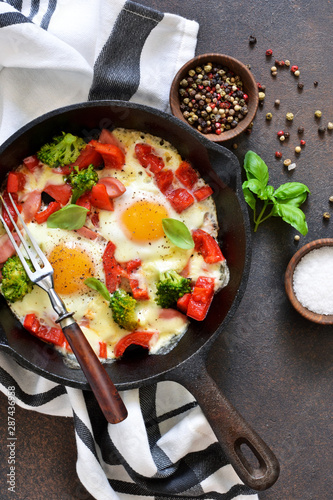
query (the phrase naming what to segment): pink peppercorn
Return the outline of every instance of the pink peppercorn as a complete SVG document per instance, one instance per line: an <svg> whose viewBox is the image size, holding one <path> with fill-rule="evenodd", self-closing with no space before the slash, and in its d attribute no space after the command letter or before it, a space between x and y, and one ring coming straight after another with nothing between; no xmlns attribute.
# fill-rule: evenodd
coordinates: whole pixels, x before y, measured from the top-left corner
<svg viewBox="0 0 333 500"><path fill-rule="evenodd" d="M243 96L243 98L246 102L248 99L248 95L244 93Z"/></svg>
<svg viewBox="0 0 333 500"><path fill-rule="evenodd" d="M266 56L272 56L273 55L273 51L271 49L267 49L269 50L266 50Z"/></svg>
<svg viewBox="0 0 333 500"><path fill-rule="evenodd" d="M294 73L294 72L298 70L298 66L297 65L293 65L293 67L292 65L290 71Z"/></svg>
<svg viewBox="0 0 333 500"><path fill-rule="evenodd" d="M306 142L305 140L301 140L300 143L301 146L305 146Z"/></svg>
<svg viewBox="0 0 333 500"><path fill-rule="evenodd" d="M281 130L277 132L277 136L280 137L285 135L283 130Z"/></svg>
<svg viewBox="0 0 333 500"><path fill-rule="evenodd" d="M279 159L282 158L282 153L278 151L275 152L275 157Z"/></svg>

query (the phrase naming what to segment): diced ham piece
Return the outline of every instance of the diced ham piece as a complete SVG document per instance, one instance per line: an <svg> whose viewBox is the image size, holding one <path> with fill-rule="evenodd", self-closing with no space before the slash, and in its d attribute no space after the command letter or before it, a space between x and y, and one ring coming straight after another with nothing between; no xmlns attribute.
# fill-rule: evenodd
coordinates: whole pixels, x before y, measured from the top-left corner
<svg viewBox="0 0 333 500"><path fill-rule="evenodd" d="M7 234L5 234L0 237L0 262L1 264L5 262L9 258L13 256L16 252ZM15 240L19 246L20 240L16 233L12 233Z"/></svg>

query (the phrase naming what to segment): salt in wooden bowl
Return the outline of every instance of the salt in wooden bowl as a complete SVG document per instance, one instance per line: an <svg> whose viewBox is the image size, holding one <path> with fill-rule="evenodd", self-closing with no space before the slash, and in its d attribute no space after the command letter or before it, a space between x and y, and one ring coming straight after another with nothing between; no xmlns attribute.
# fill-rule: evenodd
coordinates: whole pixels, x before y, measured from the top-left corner
<svg viewBox="0 0 333 500"><path fill-rule="evenodd" d="M294 272L303 257L304 257L314 250L326 247L333 247L333 238L324 238L322 239L315 240L305 245L298 250L291 259L287 267L285 275L285 288L288 298L295 309L305 318L313 322L324 325L329 325L333 324L333 314L321 314L314 312L310 309L302 304L297 297L294 287Z"/></svg>

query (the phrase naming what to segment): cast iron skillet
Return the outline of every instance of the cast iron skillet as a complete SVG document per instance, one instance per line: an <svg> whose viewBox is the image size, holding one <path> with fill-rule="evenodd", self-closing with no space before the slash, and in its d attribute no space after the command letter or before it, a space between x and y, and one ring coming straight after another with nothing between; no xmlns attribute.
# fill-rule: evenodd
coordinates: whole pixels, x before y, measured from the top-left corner
<svg viewBox="0 0 333 500"><path fill-rule="evenodd" d="M1 177L21 163L23 158L33 154L46 142L61 131L71 132L89 139L97 136L102 128L124 127L148 132L170 141L185 158L192 162L204 178L213 188L219 218L220 230L219 238L222 243L222 250L228 262L231 278L228 286L219 292L215 298L204 322L192 322L189 329L176 346L167 354L154 356L144 355L129 356L107 365L107 370L118 390L125 390L166 380L177 381L187 388L198 401L213 429L225 454L244 483L257 490L264 490L275 482L279 474L279 464L273 453L230 404L206 371L205 363L209 349L235 312L244 293L250 266L250 230L247 212L241 189L240 167L236 158L230 151L203 138L200 134L170 115L147 107L119 101L97 101L77 104L53 111L36 119L11 136L0 148ZM11 313L2 296L0 302L0 348L12 356L25 367L51 380L77 388L89 389L82 370L69 368L57 352L25 331ZM253 455L249 461L249 448Z"/></svg>

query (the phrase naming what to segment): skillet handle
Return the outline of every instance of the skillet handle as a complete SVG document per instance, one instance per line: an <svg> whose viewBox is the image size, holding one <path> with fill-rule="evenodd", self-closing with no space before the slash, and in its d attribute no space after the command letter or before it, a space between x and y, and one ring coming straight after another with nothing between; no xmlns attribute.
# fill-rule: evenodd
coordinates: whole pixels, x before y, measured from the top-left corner
<svg viewBox="0 0 333 500"><path fill-rule="evenodd" d="M70 324L66 324L66 319L61 322L62 330L72 349L81 367L107 421L113 424L121 422L127 417L127 410L117 390L105 369L95 353L77 323L71 320L67 320ZM64 322L66 326L63 326Z"/></svg>
<svg viewBox="0 0 333 500"><path fill-rule="evenodd" d="M217 385L208 373L202 360L198 360L193 374L193 363L191 367L191 376L186 375L186 368L181 366L174 370L171 378L175 381L180 383L189 390L198 402L214 432L224 453L240 478L246 485L255 490L264 490L273 485L278 478L280 469L278 460L270 449L260 437L247 423L222 393ZM244 447L248 447L246 455L252 454L251 464L244 453ZM256 464L252 465L255 460Z"/></svg>

